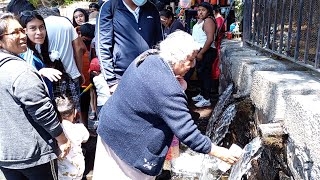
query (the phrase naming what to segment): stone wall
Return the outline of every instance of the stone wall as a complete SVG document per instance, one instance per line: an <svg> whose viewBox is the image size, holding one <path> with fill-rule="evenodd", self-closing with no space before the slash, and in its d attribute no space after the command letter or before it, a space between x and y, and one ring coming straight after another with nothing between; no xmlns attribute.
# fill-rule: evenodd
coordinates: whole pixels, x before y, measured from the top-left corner
<svg viewBox="0 0 320 180"><path fill-rule="evenodd" d="M282 136L273 136L281 140L275 140L277 145L272 147L273 142L266 145L272 148L265 150L270 154L265 158L273 161L274 169L283 168L271 177L275 178L288 177L296 179L320 179L320 80L320 76L316 73L312 71L285 60L278 60L251 47L244 45L241 41L233 40L228 40L223 42L221 53L221 64L220 93L231 83L235 84L236 92L235 97L240 97L249 98L254 106L256 127L268 127L272 127L267 131L272 134L273 128L280 126L283 130ZM261 162L259 168L265 168ZM278 133L280 131L275 128L274 131ZM262 129L260 135L264 138ZM274 126L271 124L276 124L279 126ZM287 176L282 176L283 172ZM271 157L280 157L275 159ZM259 172L267 172L262 170Z"/></svg>

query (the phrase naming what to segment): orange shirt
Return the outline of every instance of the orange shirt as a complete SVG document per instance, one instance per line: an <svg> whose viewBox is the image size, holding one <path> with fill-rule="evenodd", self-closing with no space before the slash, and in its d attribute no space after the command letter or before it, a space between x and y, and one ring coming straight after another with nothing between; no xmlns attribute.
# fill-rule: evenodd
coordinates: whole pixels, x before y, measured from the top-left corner
<svg viewBox="0 0 320 180"><path fill-rule="evenodd" d="M86 51L82 58L83 62L82 72L84 76L85 80L85 82L80 86L84 88L87 87L90 83L90 79L89 68L90 64L89 59L89 51Z"/></svg>

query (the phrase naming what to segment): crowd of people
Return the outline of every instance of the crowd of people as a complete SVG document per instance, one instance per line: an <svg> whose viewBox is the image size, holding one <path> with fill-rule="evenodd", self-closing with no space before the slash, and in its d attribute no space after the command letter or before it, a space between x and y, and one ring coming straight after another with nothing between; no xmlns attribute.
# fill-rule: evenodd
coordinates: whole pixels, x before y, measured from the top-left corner
<svg viewBox="0 0 320 180"><path fill-rule="evenodd" d="M155 179L160 173L171 142L174 136L194 151L215 156L233 165L239 159L227 149L216 145L198 130L188 109L188 99L185 92L191 74L195 71L201 84L200 94L192 98L197 108L211 106L210 97L212 86L212 77L218 69L218 56L224 29L223 19L219 13L219 7L204 2L198 5L198 22L193 26L192 35L187 33L183 22L175 17L171 8L158 11L155 5L148 0L111 0L98 3L91 3L87 9L78 8L74 10L72 20L60 15L59 9L42 7L37 9L26 0L12 0L7 8L9 13L0 14L0 89L1 93L0 102L0 168L7 180L28 179L82 179L89 168L85 162L85 152L81 146L91 137L97 137L96 147L93 152L95 156L93 179L97 180L112 177L119 179Z"/></svg>

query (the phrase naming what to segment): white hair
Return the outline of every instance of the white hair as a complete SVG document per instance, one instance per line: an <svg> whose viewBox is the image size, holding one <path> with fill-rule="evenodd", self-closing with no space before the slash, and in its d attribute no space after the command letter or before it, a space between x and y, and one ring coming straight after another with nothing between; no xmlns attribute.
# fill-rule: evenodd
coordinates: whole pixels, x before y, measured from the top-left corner
<svg viewBox="0 0 320 180"><path fill-rule="evenodd" d="M200 45L196 42L194 40L192 36L184 31L179 30L170 34L166 39L161 42L160 43L158 47L160 52L159 55L168 63L172 65L183 61L186 60L187 56L192 54L195 50L199 50L200 49Z"/></svg>

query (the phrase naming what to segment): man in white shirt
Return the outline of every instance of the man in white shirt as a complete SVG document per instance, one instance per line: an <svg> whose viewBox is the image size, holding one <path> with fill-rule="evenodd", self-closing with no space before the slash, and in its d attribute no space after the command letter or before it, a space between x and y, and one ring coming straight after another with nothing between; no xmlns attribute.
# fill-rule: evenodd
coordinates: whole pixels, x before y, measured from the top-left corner
<svg viewBox="0 0 320 180"><path fill-rule="evenodd" d="M45 21L47 31L48 39L49 52L51 52L51 61L60 60L63 66L64 71L69 76L66 76L66 81L59 84L54 90L54 97L58 96L62 94L67 94L65 95L70 96L75 104L76 109L80 112L80 104L79 100L80 96L80 84L82 80L83 82L82 69L83 64L82 57L86 49L86 48L81 38L73 27L69 19L65 17L55 15L55 12L48 8L42 8L37 11L42 15ZM53 51L54 52L59 55L53 58Z"/></svg>

